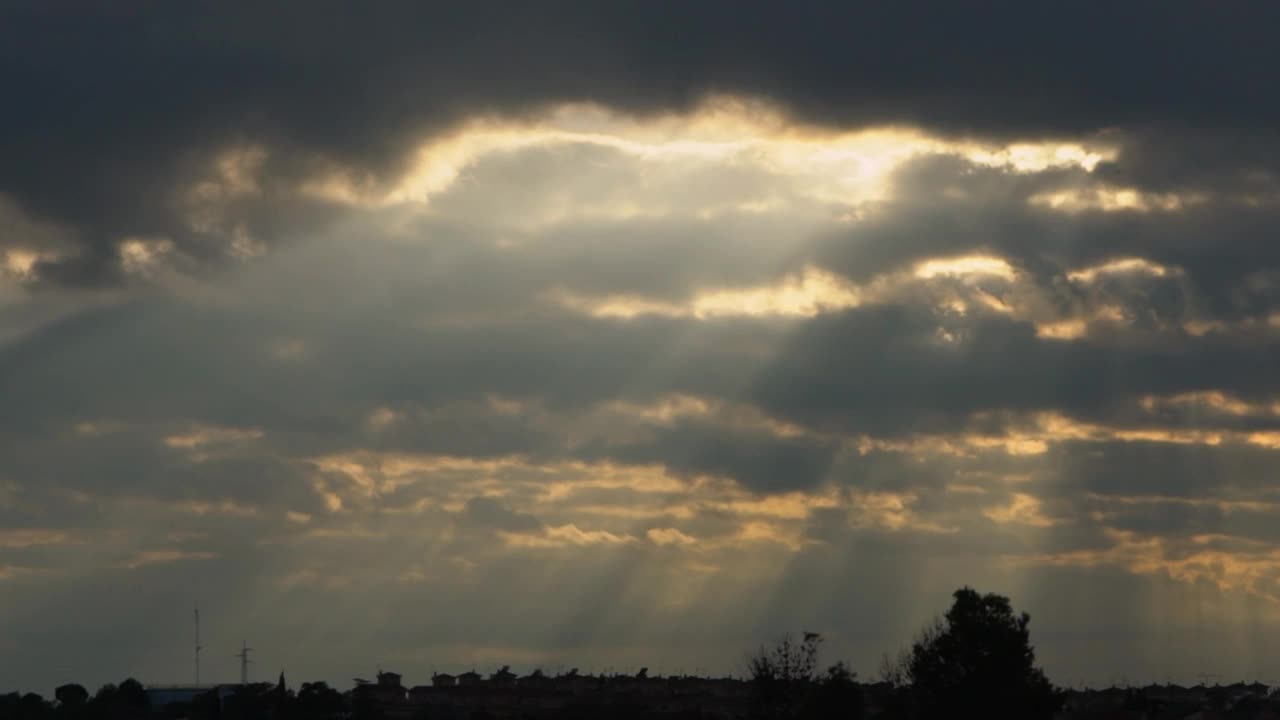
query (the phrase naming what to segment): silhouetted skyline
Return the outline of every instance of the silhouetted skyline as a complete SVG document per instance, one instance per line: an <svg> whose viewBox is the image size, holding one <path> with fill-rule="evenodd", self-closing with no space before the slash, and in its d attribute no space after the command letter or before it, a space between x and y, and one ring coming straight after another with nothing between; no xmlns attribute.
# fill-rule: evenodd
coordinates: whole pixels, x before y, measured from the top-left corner
<svg viewBox="0 0 1280 720"><path fill-rule="evenodd" d="M241 647L241 680L234 684L143 684L133 677L90 693L82 684L68 683L57 687L51 700L30 692L0 693L0 717L13 720L141 720L146 717L197 720L389 720L426 718L547 719L618 717L699 720L935 720L958 717L986 717L1013 720L1063 720L1185 718L1227 712L1232 717L1269 718L1280 708L1280 697L1262 682L1185 686L1170 683L1091 689L1070 689L1050 681L1036 661L1029 613L1016 611L1009 598L965 586L955 591L947 612L926 623L909 644L894 655L885 653L876 679L864 680L843 660L823 656L824 637L819 632L786 633L746 654L743 677L709 677L685 673L663 676L644 667L634 672L582 673L578 667L546 673L540 667L524 675L505 665L487 674L471 670L456 674L432 672L428 683L415 684L402 673L379 668L373 680L356 677L348 690L320 681L304 681L294 690L282 670L274 683L247 680L247 649Z"/></svg>

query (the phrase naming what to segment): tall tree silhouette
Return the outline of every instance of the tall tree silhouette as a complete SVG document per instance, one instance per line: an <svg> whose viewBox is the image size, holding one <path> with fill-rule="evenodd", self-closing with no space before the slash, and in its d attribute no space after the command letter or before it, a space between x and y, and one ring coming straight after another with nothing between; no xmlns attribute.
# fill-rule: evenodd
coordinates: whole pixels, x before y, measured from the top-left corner
<svg viewBox="0 0 1280 720"><path fill-rule="evenodd" d="M923 720L960 717L1013 718L1033 720L1052 718L1061 704L1061 697L1035 662L1029 631L1030 616L1026 613L1015 614L1008 598L994 594L983 595L965 586L954 593L954 603L942 620L936 621L925 628L906 657L906 674Z"/></svg>

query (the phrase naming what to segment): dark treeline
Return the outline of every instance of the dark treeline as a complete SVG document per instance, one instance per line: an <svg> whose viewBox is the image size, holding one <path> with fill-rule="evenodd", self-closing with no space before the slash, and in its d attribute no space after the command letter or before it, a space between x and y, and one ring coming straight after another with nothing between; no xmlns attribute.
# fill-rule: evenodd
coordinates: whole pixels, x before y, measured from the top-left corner
<svg viewBox="0 0 1280 720"><path fill-rule="evenodd" d="M353 717L348 700L342 693L323 682L304 683L297 692L286 689L283 682L274 686L267 684L265 693L262 684L250 684L232 690L225 699L219 699L215 689L199 697L189 705L166 707L153 707L143 686L136 679L128 679L118 685L107 684L92 695L81 685L69 684L57 687L52 703L33 693L0 695L0 720L148 720L152 718L189 718L193 720L335 720ZM380 713L366 713L366 717L381 717Z"/></svg>
<svg viewBox="0 0 1280 720"><path fill-rule="evenodd" d="M745 681L692 678L615 677L564 676L574 689L557 691L553 680L536 671L525 684L401 688L398 674L384 674L394 682L362 685L344 693L321 682L303 683L296 691L279 682L217 687L196 695L189 701L155 707L147 690L136 679L107 685L92 694L77 684L59 686L51 700L32 693L0 695L0 720L460 720L555 720L640 719L699 720L738 718L745 720L934 720L979 717L998 720L1048 720L1055 717L1097 717L1050 682L1035 661L1027 613L1016 613L1006 597L965 588L955 591L949 611L926 625L910 645L893 657L885 656L875 682L860 681L844 662L820 662L821 635L786 636L747 655ZM1162 718L1160 701L1130 691L1103 712L1106 717Z"/></svg>
<svg viewBox="0 0 1280 720"><path fill-rule="evenodd" d="M80 720L110 720L148 717L150 708L147 695L141 683L131 678L117 685L108 683L91 696L83 686L76 684L62 685L56 689L53 703L34 693L21 694L16 692L0 696L0 718L20 720L41 720L57 718Z"/></svg>
<svg viewBox="0 0 1280 720"><path fill-rule="evenodd" d="M754 690L753 715L760 718L793 718L797 720L858 719L871 716L894 720L926 720L976 717L1029 720L1048 720L1060 710L1065 698L1036 665L1029 633L1030 615L1015 613L1008 598L993 594L983 595L967 587L954 592L954 603L944 616L928 624L911 645L894 658L885 657L872 696L842 661L819 671L818 659L821 636L808 632L798 641L786 636L772 648L762 648L748 660L750 682Z"/></svg>

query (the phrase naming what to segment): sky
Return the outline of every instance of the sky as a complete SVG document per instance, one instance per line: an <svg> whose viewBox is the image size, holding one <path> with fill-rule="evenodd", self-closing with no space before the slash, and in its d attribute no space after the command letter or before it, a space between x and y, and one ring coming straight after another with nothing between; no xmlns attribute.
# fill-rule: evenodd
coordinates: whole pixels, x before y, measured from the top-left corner
<svg viewBox="0 0 1280 720"><path fill-rule="evenodd" d="M58 4L15 0L0 7L0 673L8 687L48 693L60 682L192 681L192 609L202 612L203 681L235 680L242 641L255 649L251 676L338 683L393 668L418 685L434 671L551 670L743 673L745 653L784 632L821 631L826 660L844 659L868 679L965 585L1003 594L1028 613L1039 660L1058 685L1280 678L1280 489L1280 131L1274 30L1280 6L1168 2L1098 3L542 2L538 3Z"/></svg>

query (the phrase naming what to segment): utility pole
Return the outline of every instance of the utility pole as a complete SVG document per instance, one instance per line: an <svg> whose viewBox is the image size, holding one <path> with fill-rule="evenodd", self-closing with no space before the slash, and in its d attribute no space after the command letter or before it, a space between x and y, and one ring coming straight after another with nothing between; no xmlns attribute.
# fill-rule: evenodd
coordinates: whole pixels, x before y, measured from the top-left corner
<svg viewBox="0 0 1280 720"><path fill-rule="evenodd" d="M248 665L252 662L249 658L249 653L254 649L247 647L247 643L242 642L242 650L236 655L240 660L240 685L247 685L248 671Z"/></svg>
<svg viewBox="0 0 1280 720"><path fill-rule="evenodd" d="M202 649L200 642L200 620L198 606L194 611L194 625L195 629L194 646L194 667L195 683L198 687L200 683L200 653Z"/></svg>

